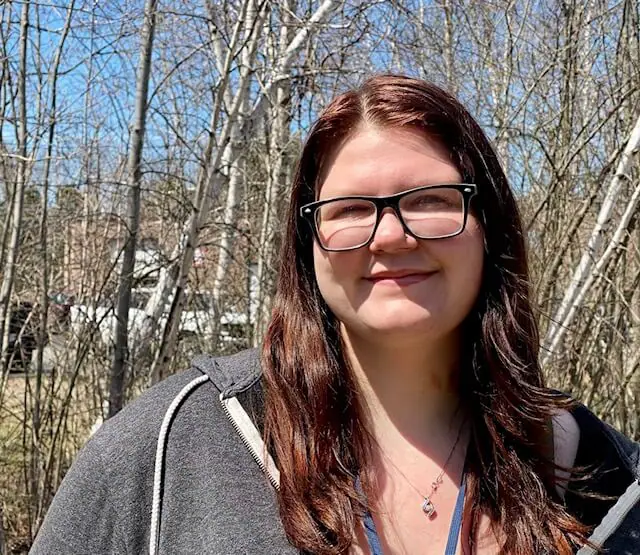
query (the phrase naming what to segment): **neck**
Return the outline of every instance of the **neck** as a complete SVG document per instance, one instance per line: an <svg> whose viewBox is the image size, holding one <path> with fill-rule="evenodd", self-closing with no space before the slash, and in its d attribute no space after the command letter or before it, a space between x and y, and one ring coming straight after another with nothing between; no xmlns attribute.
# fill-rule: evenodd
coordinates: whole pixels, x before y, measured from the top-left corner
<svg viewBox="0 0 640 555"><path fill-rule="evenodd" d="M368 340L350 333L343 328L343 335L347 356L352 367L370 432L375 440L383 449L404 450L401 446L410 444L413 448L438 458L448 451L464 416L461 410L458 388L460 341L457 333L429 344L426 340L382 343Z"/></svg>

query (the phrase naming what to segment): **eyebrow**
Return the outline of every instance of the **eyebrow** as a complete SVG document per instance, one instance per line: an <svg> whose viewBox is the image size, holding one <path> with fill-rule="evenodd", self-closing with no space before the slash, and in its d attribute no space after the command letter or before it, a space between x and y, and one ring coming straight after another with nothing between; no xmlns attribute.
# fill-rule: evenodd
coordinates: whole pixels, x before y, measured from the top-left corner
<svg viewBox="0 0 640 555"><path fill-rule="evenodd" d="M384 198L393 197L411 191L423 188L435 187L444 187L452 185L462 185L467 184L463 181L446 181L444 182L428 183L411 187L395 193L379 195L370 195L366 194L350 193L331 196L321 199L316 197L316 201L324 201L337 199L358 198Z"/></svg>

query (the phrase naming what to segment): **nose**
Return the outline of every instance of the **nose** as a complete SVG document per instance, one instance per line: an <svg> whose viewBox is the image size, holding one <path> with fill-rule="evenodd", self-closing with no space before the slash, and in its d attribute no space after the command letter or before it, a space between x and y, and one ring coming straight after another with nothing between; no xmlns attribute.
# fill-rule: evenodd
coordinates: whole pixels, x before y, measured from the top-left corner
<svg viewBox="0 0 640 555"><path fill-rule="evenodd" d="M401 221L393 209L386 207L383 211L380 217L380 221L370 245L370 251L383 251L406 250L414 248L417 244L416 239L406 233Z"/></svg>

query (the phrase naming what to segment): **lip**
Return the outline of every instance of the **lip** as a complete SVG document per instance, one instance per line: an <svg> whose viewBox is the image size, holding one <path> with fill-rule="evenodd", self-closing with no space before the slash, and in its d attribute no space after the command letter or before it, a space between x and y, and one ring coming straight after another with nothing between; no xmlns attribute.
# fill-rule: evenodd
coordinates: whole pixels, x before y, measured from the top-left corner
<svg viewBox="0 0 640 555"><path fill-rule="evenodd" d="M425 280L436 273L435 271L427 272L419 270L401 270L397 271L390 271L378 272L364 278L371 283L380 284L387 284L408 285L421 282Z"/></svg>

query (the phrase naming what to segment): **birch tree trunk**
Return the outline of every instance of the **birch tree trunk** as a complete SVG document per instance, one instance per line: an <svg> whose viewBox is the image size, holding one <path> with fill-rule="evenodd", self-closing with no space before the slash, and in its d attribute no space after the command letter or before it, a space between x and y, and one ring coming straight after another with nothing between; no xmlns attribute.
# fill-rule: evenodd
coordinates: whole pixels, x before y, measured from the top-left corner
<svg viewBox="0 0 640 555"><path fill-rule="evenodd" d="M114 415L123 407L125 368L128 356L128 324L135 260L135 256L140 217L140 207L141 163L146 121L148 89L150 76L156 18L157 0L146 0L139 61L137 74L135 112L131 128L131 143L128 161L128 183L129 189L128 212L128 226L118 290L116 316L115 349L110 378L109 405L109 417Z"/></svg>
<svg viewBox="0 0 640 555"><path fill-rule="evenodd" d="M593 279L593 269L608 230L611 224L611 215L624 181L630 171L633 155L640 146L640 117L638 117L617 167L616 172L608 187L594 227L585 250L565 292L562 302L552 318L540 356L542 366L548 362L560 346L575 314L576 308L586 292ZM628 205L632 205L633 198Z"/></svg>
<svg viewBox="0 0 640 555"><path fill-rule="evenodd" d="M452 93L456 95L457 89L457 81L454 69L455 61L453 37L454 30L452 8L451 0L443 0L442 5L444 20L443 38L444 38L443 50L445 67L445 78L447 86ZM425 17L422 15L421 20Z"/></svg>
<svg viewBox="0 0 640 555"><path fill-rule="evenodd" d="M168 267L161 268L157 284L145 307L145 317L141 319L133 332L139 347L140 358L144 357L151 352L151 345L155 332L168 300L173 293L170 312L162 334L163 338L169 333L180 304L184 283L181 283L181 275L187 274L191 266L201 227L203 215L207 212L213 197L218 195L218 168L224 148L229 138L230 129L229 124L237 115L238 103L233 101L230 108L227 121L222 130L218 150L214 154L215 138L215 131L218 127L231 70L232 61L235 56L249 0L244 0L228 47L224 63L220 69L220 79L217 85L214 105L212 109L209 128L209 138L205 151L205 160L198 177L197 185L193 195L192 207L187 221L184 225L178 242L170 257L174 262ZM149 376L151 383L155 383L161 374L161 369L154 361L154 365L158 370L152 369ZM214 36L212 40L214 48L220 41Z"/></svg>
<svg viewBox="0 0 640 555"><path fill-rule="evenodd" d="M238 157L234 163L229 169L229 175L226 201L223 216L223 224L222 235L219 240L218 245L218 257L212 289L212 301L215 313L214 318L216 322L215 327L219 327L217 321L221 313L222 302L221 297L225 278L226 278L231 258L231 251L233 247L235 230L233 226L236 218L237 209L240 198L240 191L243 180L240 157Z"/></svg>
<svg viewBox="0 0 640 555"><path fill-rule="evenodd" d="M162 379L165 367L173 355L177 339L187 282L204 217L208 212L212 202L216 198L225 178L224 172L231 170L234 159L234 148L238 139L238 128L236 124L242 105L247 104L246 96L249 92L250 80L250 62L241 69L237 93L232 98L227 88L229 81L232 60L235 56L234 47L244 37L242 49L249 47L254 53L257 42L256 34L260 28L256 23L256 13L253 8L254 0L246 0L243 5L240 17L237 22L231 46L227 52L222 74L220 88L211 118L211 129L216 130L224 100L231 101L230 111L222 133L215 159L209 160L204 179L196 190L194 196L194 210L188 223L190 227L188 234L184 234L178 248L182 250L182 257L178 254L180 265L172 272L164 272L156 289L156 299L164 299L169 293L170 278L175 277L175 286L169 314L165 323L159 348L154 359L150 374L151 383L156 383ZM213 153L213 144L207 147L207 153ZM161 312L152 308L154 315ZM247 61L245 53L242 58Z"/></svg>
<svg viewBox="0 0 640 555"><path fill-rule="evenodd" d="M40 260L42 267L42 282L41 287L38 337L37 342L35 372L35 385L33 397L32 420L30 480L31 484L31 510L36 512L30 520L32 538L34 537L42 521L43 515L41 510L43 505L40 501L43 488L41 477L41 427L42 379L44 368L44 348L47 341L48 329L49 297L49 278L50 271L48 245L48 223L49 187L50 172L56 126L58 83L59 70L65 43L68 36L75 5L75 0L71 0L67 8L67 13L64 26L56 52L52 68L49 72L49 80L51 97L49 109L49 120L45 163L43 175L40 228L39 230Z"/></svg>
<svg viewBox="0 0 640 555"><path fill-rule="evenodd" d="M4 134L4 130L6 119L6 113L9 105L7 81L11 79L8 62L9 58L7 46L7 37L5 33L5 21L8 21L7 27L11 26L11 6L0 10L0 128L0 141ZM0 155L2 159L0 178L3 182L2 192L7 206L13 206L13 195L16 188L11 186L15 181L10 174L10 169L8 152L3 142L0 145ZM11 210L6 209L2 221L2 233L0 237L0 267L4 268L7 247L9 239L9 233L11 221ZM0 334L0 347L1 349L2 334Z"/></svg>
<svg viewBox="0 0 640 555"><path fill-rule="evenodd" d="M291 163L287 151L290 138L290 118L289 114L291 89L290 84L284 83L277 87L274 95L272 124L269 139L269 148L268 157L272 162L269 168L267 184L265 189L264 208L258 250L258 258L255 279L257 290L252 293L256 296L249 301L253 304L253 309L249 313L253 315L252 330L252 343L255 348L261 343L269 313L273 261L277 253L276 238L280 212L278 208L281 194L289 182Z"/></svg>
<svg viewBox="0 0 640 555"><path fill-rule="evenodd" d="M233 244L235 231L234 226L240 195L240 186L243 180L240 162L241 157L240 148L246 149L249 142L249 136L237 136L235 132L227 147L229 151L228 159L232 161L228 168L228 182L227 197L223 217L222 234L218 241L218 257L212 289L212 304L214 308L214 324L213 345L217 343L218 333L220 326L221 309L222 305L221 298L223 283L229 269L230 255ZM241 71L246 79L246 89L238 93L242 95L242 102L238 117L237 128L240 128L249 108L249 88L251 75L255 62L255 56L258 50L258 41L263 30L267 12L265 4L259 12L256 5L251 4L247 12L247 20L245 24L245 33L251 37L241 52ZM234 150L238 150L238 154L234 156Z"/></svg>
<svg viewBox="0 0 640 555"><path fill-rule="evenodd" d="M232 165L238 153L237 149L233 149L228 153L229 159L222 159L228 143L235 144L239 137L250 136L251 131L262 117L266 109L269 95L275 85L290 78L288 72L296 55L311 31L315 26L325 20L336 7L336 0L325 0L302 26L288 45L283 55L274 69L270 80L262 85L260 95L246 116L240 119L237 114L244 99L241 91L248 91L248 73L246 81L240 78L233 104L228 112L226 120L218 139L218 149L216 155L206 164L206 176L198 185L194 194L194 202L192 210L174 254L179 261L170 268L162 271L158 284L145 310L146 316L139 331L141 348L146 351L166 301L173 291L174 299L168 321L168 325L178 325L182 308L181 298L183 294L204 218L208 215L209 209L217 197L222 183L221 169ZM242 18L239 18L226 58L219 88L224 92L229 80L228 74L235 51ZM151 376L152 382L162 376L164 368L172 354L169 348L165 348L163 353L157 356ZM217 128L219 107L224 93L220 93L212 115L211 133Z"/></svg>
<svg viewBox="0 0 640 555"><path fill-rule="evenodd" d="M630 308L631 306L631 345L640 346L640 264L636 264L636 268L637 276L633 282L635 286L632 290ZM640 349L637 349L635 355L630 356L626 372L630 385L629 387L632 394L636 409L640 409ZM640 410L636 410L633 426L634 437L640 437ZM635 231L636 245L640 245L640 219L636 214Z"/></svg>
<svg viewBox="0 0 640 555"><path fill-rule="evenodd" d="M21 17L19 45L20 53L17 86L18 109L17 134L17 151L18 155L16 181L13 198L12 207L11 229L7 255L5 260L3 280L0 289L0 335L2 347L0 351L3 374L8 371L9 326L11 315L11 301L22 228L23 206L28 161L27 154L27 103L26 94L27 52L30 6L30 2L28 0L23 3Z"/></svg>
<svg viewBox="0 0 640 555"><path fill-rule="evenodd" d="M279 245L276 240L280 213L279 206L280 196L289 184L292 161L288 152L291 135L290 123L291 119L291 95L292 87L290 82L283 82L276 86L271 103L271 120L269 124L267 151L268 171L258 249L258 260L252 269L251 276L254 286L251 290L249 313L252 327L251 339L253 347L257 347L262 340L267 325L273 284L274 262ZM279 56L285 51L293 35L292 15L295 11L296 0L287 0L282 5L281 26L275 56Z"/></svg>

